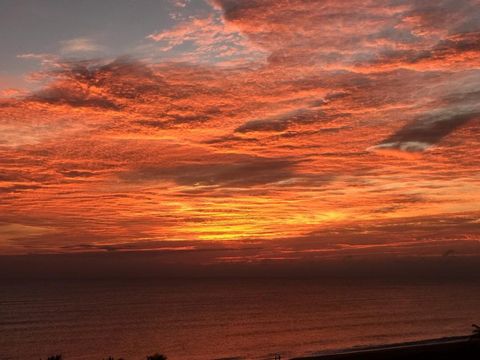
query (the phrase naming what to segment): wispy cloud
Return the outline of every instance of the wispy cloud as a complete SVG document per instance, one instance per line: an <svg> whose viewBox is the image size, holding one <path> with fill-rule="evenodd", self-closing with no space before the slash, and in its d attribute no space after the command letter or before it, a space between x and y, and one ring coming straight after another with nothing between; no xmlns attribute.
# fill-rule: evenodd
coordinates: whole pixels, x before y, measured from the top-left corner
<svg viewBox="0 0 480 360"><path fill-rule="evenodd" d="M60 53L63 55L71 55L80 54L101 52L105 50L105 47L100 45L94 40L90 38L84 37L72 38L74 39L65 40L61 42Z"/></svg>
<svg viewBox="0 0 480 360"><path fill-rule="evenodd" d="M197 62L223 62L234 59L246 61L247 60L257 60L263 58L264 53L247 41L247 37L242 34L239 30L225 22L220 15L218 11L213 14L202 17L191 17L185 20L181 20L172 28L148 35L147 38L154 41L160 45L159 49L164 52L168 52L174 50L182 55L182 60Z"/></svg>

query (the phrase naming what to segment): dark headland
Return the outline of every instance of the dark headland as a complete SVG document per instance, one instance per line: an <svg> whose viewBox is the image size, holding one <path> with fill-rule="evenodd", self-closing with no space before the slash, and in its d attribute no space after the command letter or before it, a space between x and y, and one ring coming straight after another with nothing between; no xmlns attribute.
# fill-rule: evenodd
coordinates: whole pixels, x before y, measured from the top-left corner
<svg viewBox="0 0 480 360"><path fill-rule="evenodd" d="M480 337L476 335L471 336L463 336L442 338L379 346L369 347L361 347L337 352L321 353L309 356L295 358L290 360L387 360L413 360L420 359L451 360L480 359Z"/></svg>

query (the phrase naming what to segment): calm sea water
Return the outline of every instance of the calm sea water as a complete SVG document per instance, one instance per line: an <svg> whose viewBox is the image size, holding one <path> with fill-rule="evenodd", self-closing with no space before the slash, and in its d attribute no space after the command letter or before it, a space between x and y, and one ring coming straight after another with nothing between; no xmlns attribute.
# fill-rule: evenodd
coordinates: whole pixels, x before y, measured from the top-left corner
<svg viewBox="0 0 480 360"><path fill-rule="evenodd" d="M270 359L273 353L280 353L287 357L330 349L469 333L471 322L480 322L480 284L420 284L416 285L366 284L326 284L320 280L244 280L171 280L116 282L112 281L70 282L39 282L0 284L0 359L45 359L48 355L62 353L66 360L99 360L111 356L134 360L145 359L146 355L158 352L166 354L170 360L191 360L227 358Z"/></svg>

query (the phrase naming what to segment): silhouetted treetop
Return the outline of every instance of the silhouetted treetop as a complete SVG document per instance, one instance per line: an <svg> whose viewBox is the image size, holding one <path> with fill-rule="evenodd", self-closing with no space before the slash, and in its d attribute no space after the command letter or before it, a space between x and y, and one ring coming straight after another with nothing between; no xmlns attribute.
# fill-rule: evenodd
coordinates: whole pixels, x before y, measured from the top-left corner
<svg viewBox="0 0 480 360"><path fill-rule="evenodd" d="M167 357L161 354L156 353L156 354L149 356L147 356L147 360L167 360Z"/></svg>

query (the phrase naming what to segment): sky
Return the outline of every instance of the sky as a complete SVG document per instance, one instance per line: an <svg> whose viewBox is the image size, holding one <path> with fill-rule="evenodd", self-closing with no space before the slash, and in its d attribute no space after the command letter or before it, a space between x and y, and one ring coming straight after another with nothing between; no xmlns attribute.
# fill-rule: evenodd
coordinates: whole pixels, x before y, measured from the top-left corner
<svg viewBox="0 0 480 360"><path fill-rule="evenodd" d="M171 262L186 261L192 264L232 264L391 257L405 259L454 257L468 259L480 254L480 0L181 0L161 1L137 0L62 2L50 0L0 0L0 255L152 252L165 255Z"/></svg>

